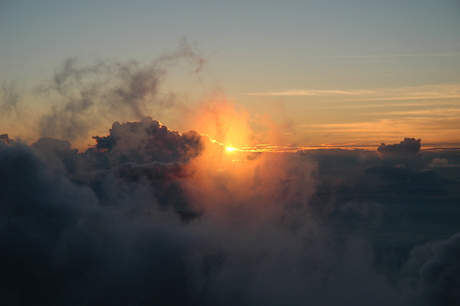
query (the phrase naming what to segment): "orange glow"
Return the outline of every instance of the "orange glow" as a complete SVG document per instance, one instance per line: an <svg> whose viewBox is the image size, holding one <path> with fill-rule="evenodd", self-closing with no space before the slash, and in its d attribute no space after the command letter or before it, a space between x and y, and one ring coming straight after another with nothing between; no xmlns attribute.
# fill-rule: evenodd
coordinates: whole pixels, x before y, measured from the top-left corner
<svg viewBox="0 0 460 306"><path fill-rule="evenodd" d="M180 126L180 130L186 130L192 128L201 134L205 134L221 143L227 144L228 147L238 148L244 146L252 145L254 142L254 134L250 126L250 117L247 111L240 107L238 107L222 98L207 103L203 103L188 111L181 120Z"/></svg>
<svg viewBox="0 0 460 306"><path fill-rule="evenodd" d="M240 109L225 101L220 101L202 105L188 114L182 123L193 127L203 136L204 151L186 165L188 171L194 178L179 180L187 197L197 211L205 211L215 221L223 225L228 222L232 224L234 218L250 218L250 220L238 220L243 225L253 225L268 219L279 216L283 208L280 202L272 200L279 194L288 194L297 199L298 194L303 196L296 202L301 205L307 199L314 189L312 174L313 164L303 160L293 161L303 157L292 154L283 154L282 152L294 152L300 147L282 146L283 130L277 127L268 117L262 122L254 123L246 110ZM296 176L304 176L309 184L299 185ZM257 128L256 132L253 127Z"/></svg>

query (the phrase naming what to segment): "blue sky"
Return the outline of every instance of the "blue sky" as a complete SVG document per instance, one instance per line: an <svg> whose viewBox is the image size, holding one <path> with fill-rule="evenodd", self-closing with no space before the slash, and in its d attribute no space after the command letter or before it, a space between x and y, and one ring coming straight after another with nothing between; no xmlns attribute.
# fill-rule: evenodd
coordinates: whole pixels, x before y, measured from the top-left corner
<svg viewBox="0 0 460 306"><path fill-rule="evenodd" d="M379 131L387 126L395 132L379 135L384 142L406 137L421 137L433 142L460 142L458 137L460 114L460 1L455 1L0 1L0 82L25 84L29 88L50 77L63 60L74 56L87 63L99 58L122 61L135 60L145 63L176 48L184 37L207 61L199 81L186 77L180 67L171 73L167 89L185 93L192 87L203 96L218 88L230 101L241 104L252 113L259 113L281 103L286 115L295 125L297 143L308 145L339 143L381 142L367 135L356 133L357 129L368 125ZM348 127L357 134L353 137L340 135ZM430 125L430 133L421 128ZM28 103L26 97L20 103Z"/></svg>

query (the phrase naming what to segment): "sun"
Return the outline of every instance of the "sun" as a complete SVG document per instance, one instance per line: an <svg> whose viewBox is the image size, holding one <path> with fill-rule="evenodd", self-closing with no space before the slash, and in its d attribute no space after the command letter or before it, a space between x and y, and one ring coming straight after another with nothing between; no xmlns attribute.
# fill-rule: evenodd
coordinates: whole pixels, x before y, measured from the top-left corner
<svg viewBox="0 0 460 306"><path fill-rule="evenodd" d="M231 147L226 147L226 149L228 152L232 152L236 150L235 148Z"/></svg>

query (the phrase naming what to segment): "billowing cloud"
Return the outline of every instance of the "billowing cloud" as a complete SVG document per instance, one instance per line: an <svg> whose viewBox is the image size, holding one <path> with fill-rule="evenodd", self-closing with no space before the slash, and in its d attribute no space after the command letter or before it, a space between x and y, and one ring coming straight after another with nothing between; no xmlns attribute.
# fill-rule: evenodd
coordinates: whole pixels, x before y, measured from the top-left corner
<svg viewBox="0 0 460 306"><path fill-rule="evenodd" d="M130 122L122 124L115 122L110 130L110 135L106 136L96 136L92 137L97 141L96 149L105 151L111 160L116 159L113 163L118 164L125 162L129 162L146 163L155 161L160 162L185 161L198 156L204 148L204 142L201 135L194 131L189 131L182 134L176 131L172 131L158 121L154 120L150 117L146 117L139 122Z"/></svg>
<svg viewBox="0 0 460 306"><path fill-rule="evenodd" d="M9 138L8 135L9 134L1 134L0 136L0 140L6 143L10 143L15 142Z"/></svg>
<svg viewBox="0 0 460 306"><path fill-rule="evenodd" d="M389 222L399 222L383 204L357 193L340 194L340 186L351 177L356 191L365 186L360 180L365 175L368 186L380 181L368 179L373 175L389 182L422 179L423 174L394 166L390 171L382 165L367 174L363 171L382 162L374 152L340 150L291 153L263 153L227 152L223 145L195 131L181 133L170 130L158 121L146 117L136 122L114 123L107 136L95 136L96 145L82 152L72 149L70 142L51 138L42 138L29 147L22 142L0 142L0 269L0 291L5 305L102 305L150 305L154 303L165 305L351 305L453 305L460 300L457 295L458 257L458 234L442 241L420 245L407 255L401 254L395 259L382 249L385 244L371 235L374 231L386 231ZM328 190L326 181L336 185ZM401 265L393 265L391 260L399 260Z"/></svg>
<svg viewBox="0 0 460 306"><path fill-rule="evenodd" d="M421 145L421 139L410 138L406 138L398 144L387 145L383 143L378 147L377 151L382 154L386 157L402 157L400 158L408 157L412 157L416 155L420 151Z"/></svg>
<svg viewBox="0 0 460 306"><path fill-rule="evenodd" d="M418 289L423 293L419 298L418 303L424 303L428 305L453 305L458 304L460 297L459 293L460 289L459 285L460 269L459 261L460 255L460 232L445 240L428 243L414 248L411 252L408 260L402 268L399 282L407 288Z"/></svg>

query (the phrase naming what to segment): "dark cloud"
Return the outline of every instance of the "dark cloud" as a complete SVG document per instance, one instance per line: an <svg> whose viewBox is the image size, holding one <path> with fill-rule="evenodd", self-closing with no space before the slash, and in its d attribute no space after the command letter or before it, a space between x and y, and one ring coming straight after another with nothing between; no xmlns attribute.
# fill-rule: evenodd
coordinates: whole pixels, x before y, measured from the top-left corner
<svg viewBox="0 0 460 306"><path fill-rule="evenodd" d="M443 187L443 175L384 164L374 153L365 151L342 151L260 154L234 164L220 145L193 131L181 133L173 131L147 116L139 122L114 123L108 136L96 136L96 146L81 153L73 149L68 141L49 138L41 138L31 146L0 140L0 270L0 296L3 305L263 305L454 305L459 302L458 283L459 233L447 239L444 231L434 243L430 239L405 241L399 237L404 219L392 217L395 210L376 195L393 184L406 184L407 180ZM395 242L404 245L403 251L394 251Z"/></svg>
<svg viewBox="0 0 460 306"><path fill-rule="evenodd" d="M432 194L443 194L443 190L439 188L445 184L454 183L454 182L447 179L440 178L438 174L434 171L427 170L419 171L415 171L411 169L398 167L387 166L383 165L384 166L375 166L368 168L365 172L369 174L373 174L384 180L379 188L382 188L382 191L403 194L425 195Z"/></svg>
<svg viewBox="0 0 460 306"><path fill-rule="evenodd" d="M15 142L13 140L9 139L9 138L8 134L1 134L0 136L0 140L8 144L9 143Z"/></svg>
<svg viewBox="0 0 460 306"><path fill-rule="evenodd" d="M438 243L427 243L423 248L425 256L418 254L419 245L435 239L443 239L458 232L460 189L460 171L450 165L458 162L459 150L420 150L417 156L395 156L381 159L371 152L362 154L357 151L334 150L327 152L320 150L304 153L313 157L318 163L318 186L315 196L310 200L309 207L315 207L317 212L340 232L366 236L374 252L373 268L384 274L389 283L397 284L403 296L398 299L402 305L455 305L459 303L455 287L456 269L448 277L449 281L438 280L433 287L440 286L435 290L430 286L420 285L426 282L421 280L422 266L429 262L433 256L429 247ZM440 161L444 167L433 167L433 161ZM414 262L419 262L411 268L411 276L404 275ZM435 292L444 292L446 299L442 295Z"/></svg>
<svg viewBox="0 0 460 306"><path fill-rule="evenodd" d="M448 159L444 158L433 158L433 160L429 163L428 167L432 168L443 167L460 167L460 164L454 164L450 163Z"/></svg>
<svg viewBox="0 0 460 306"><path fill-rule="evenodd" d="M185 263L183 259L188 244L192 241L188 234L182 231L174 216L170 216L171 223L155 222L152 217L143 218L149 214L131 211L129 217L121 208L116 209L118 203L111 203L114 209L103 209L91 188L75 185L60 172L51 167L30 148L20 145L0 145L0 195L1 211L0 224L2 273L0 279L3 305L42 305L79 304L94 305L107 304L124 305L128 304L149 305L154 301L161 304L179 305L194 301L186 291L187 280Z"/></svg>
<svg viewBox="0 0 460 306"><path fill-rule="evenodd" d="M410 138L406 138L398 144L387 145L383 143L378 147L377 151L385 157L390 158L410 158L415 156L420 151L421 145L421 139Z"/></svg>
<svg viewBox="0 0 460 306"><path fill-rule="evenodd" d="M189 131L182 134L176 131L172 131L158 121L154 120L150 117L145 117L140 122L114 123L108 136L93 136L97 143L96 148L106 153L113 164L117 165L126 162L147 163L156 161L161 162L186 161L199 155L203 149L204 145L202 138L196 131Z"/></svg>
<svg viewBox="0 0 460 306"><path fill-rule="evenodd" d="M427 261L423 265L420 270L420 275L422 283L422 288L430 303L444 305L453 305L460 301L460 233L458 233L446 240L441 242L432 248L433 256Z"/></svg>
<svg viewBox="0 0 460 306"><path fill-rule="evenodd" d="M399 281L402 285L415 289L419 289L422 293L421 299L425 299L427 305L457 305L460 300L460 232L443 241L431 242L424 245L415 247L411 252L409 258L401 270L401 275Z"/></svg>
<svg viewBox="0 0 460 306"><path fill-rule="evenodd" d="M47 137L43 137L33 144L33 147L40 151L42 151L49 154L63 152L71 150L71 143L68 141L50 138Z"/></svg>

